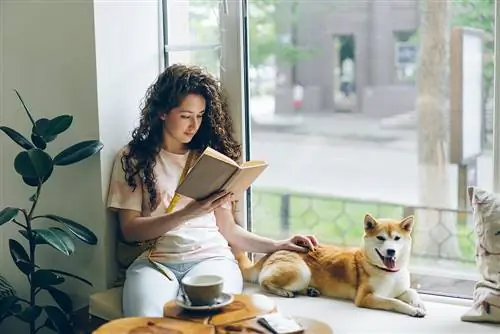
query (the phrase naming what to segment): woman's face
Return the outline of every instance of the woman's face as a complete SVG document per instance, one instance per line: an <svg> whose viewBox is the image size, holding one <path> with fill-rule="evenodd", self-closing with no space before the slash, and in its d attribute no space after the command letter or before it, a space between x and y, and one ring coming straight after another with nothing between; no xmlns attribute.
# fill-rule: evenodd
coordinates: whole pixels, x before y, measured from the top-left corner
<svg viewBox="0 0 500 334"><path fill-rule="evenodd" d="M190 142L200 127L205 109L206 104L205 100L201 95L193 94L189 94L184 99L179 107L174 108L169 112L160 117L164 122L164 134L182 144L186 144Z"/></svg>

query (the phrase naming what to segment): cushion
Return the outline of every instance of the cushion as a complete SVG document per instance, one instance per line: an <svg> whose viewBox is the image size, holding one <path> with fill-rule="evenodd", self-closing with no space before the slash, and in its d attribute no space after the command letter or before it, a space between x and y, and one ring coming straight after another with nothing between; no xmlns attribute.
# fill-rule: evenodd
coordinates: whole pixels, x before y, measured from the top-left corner
<svg viewBox="0 0 500 334"><path fill-rule="evenodd" d="M473 218L475 227L476 243L476 262L481 278L475 285L473 295L473 306L461 317L462 321L475 322L487 322L500 323L500 196L493 193L477 187L469 187L468 192L471 205L473 209Z"/></svg>
<svg viewBox="0 0 500 334"><path fill-rule="evenodd" d="M117 287L103 291L95 293L90 296L89 303L89 315L108 321L109 321L123 317L122 312L122 287Z"/></svg>

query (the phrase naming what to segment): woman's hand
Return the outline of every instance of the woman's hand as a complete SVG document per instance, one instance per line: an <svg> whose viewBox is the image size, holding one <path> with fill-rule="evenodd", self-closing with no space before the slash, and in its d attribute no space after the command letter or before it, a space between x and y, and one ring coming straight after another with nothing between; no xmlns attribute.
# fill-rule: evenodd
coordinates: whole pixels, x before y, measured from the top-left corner
<svg viewBox="0 0 500 334"><path fill-rule="evenodd" d="M311 235L306 236L300 235L296 235L277 243L277 250L287 250L301 252L307 252L314 249L314 247L318 245L318 241L315 236Z"/></svg>
<svg viewBox="0 0 500 334"><path fill-rule="evenodd" d="M223 191L218 192L211 195L205 199L197 201L193 200L182 209L189 219L197 217L211 212L225 203L232 200L233 194L227 191L223 190Z"/></svg>

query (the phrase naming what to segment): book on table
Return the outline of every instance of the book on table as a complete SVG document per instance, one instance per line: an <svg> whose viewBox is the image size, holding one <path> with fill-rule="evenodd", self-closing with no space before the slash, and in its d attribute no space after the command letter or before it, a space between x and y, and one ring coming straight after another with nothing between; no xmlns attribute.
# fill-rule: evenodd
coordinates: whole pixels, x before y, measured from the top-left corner
<svg viewBox="0 0 500 334"><path fill-rule="evenodd" d="M178 194L197 200L203 199L220 190L226 190L233 193L237 196L249 188L253 182L257 179L268 166L267 161L253 160L247 161L239 164L232 159L221 153L209 147L208 146L201 154L190 169L184 179L179 185L176 191Z"/></svg>
<svg viewBox="0 0 500 334"><path fill-rule="evenodd" d="M257 322L264 327L269 330L274 334L295 334L304 333L305 330L300 323L293 318L294 317L287 316L278 312L262 315L257 317Z"/></svg>

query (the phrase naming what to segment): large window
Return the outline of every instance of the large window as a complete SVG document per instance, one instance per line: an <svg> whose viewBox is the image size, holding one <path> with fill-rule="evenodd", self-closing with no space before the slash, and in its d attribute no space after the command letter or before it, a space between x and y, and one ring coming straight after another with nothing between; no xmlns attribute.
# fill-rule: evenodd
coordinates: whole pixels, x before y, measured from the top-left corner
<svg viewBox="0 0 500 334"><path fill-rule="evenodd" d="M238 127L240 137L249 139L245 146L252 158L267 159L271 166L252 187L250 229L262 235L279 238L295 233L314 233L325 243L355 246L361 244L363 215L368 212L377 217L402 217L413 213L417 219L411 265L412 285L423 292L470 298L478 272L475 266L475 238L466 191L467 185L478 185L492 190L494 167L492 150L493 101L494 0L459 0L439 1L424 0L425 6L416 1L395 0L378 2L274 0L221 1L169 0L167 6L168 46L191 45L190 49L182 51L171 47L167 55L168 63L180 61L200 64L219 74L228 61L233 66L223 79L238 78L243 86L241 92L231 85L231 99L237 121L247 121L251 127ZM240 30L227 32L227 21L239 24ZM227 56L221 62L221 50Z"/></svg>

